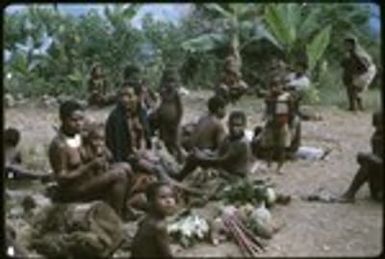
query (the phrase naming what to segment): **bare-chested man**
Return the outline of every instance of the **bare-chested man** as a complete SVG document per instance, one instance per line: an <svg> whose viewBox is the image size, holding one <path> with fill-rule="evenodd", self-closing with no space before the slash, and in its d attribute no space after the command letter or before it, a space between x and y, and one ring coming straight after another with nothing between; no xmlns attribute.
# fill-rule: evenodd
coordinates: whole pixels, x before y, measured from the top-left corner
<svg viewBox="0 0 385 259"><path fill-rule="evenodd" d="M209 113L199 119L197 124L191 137L191 145L196 148L213 152L217 150L225 137L226 132L221 120L225 117L226 110L225 112L226 103L221 97L217 96L212 96L208 101L208 107Z"/></svg>
<svg viewBox="0 0 385 259"><path fill-rule="evenodd" d="M371 138L372 153L358 153L357 157L360 167L358 171L354 177L349 187L343 195L336 200L342 202L354 202L356 193L357 193L364 183L368 182L371 196L374 200L382 200L383 198L384 185L383 184L383 154L384 156L383 147L383 126L382 111L378 111L373 114L373 125L376 129L374 133Z"/></svg>
<svg viewBox="0 0 385 259"><path fill-rule="evenodd" d="M159 176L161 167L151 160L148 156L149 146L147 145L149 134L145 125L145 120L147 119L142 110L139 100L140 87L129 85L125 83L120 91L118 103L115 108L110 114L107 120L106 127L106 145L112 153L115 162L127 162L132 166L135 173L140 172Z"/></svg>
<svg viewBox="0 0 385 259"><path fill-rule="evenodd" d="M55 176L58 186L59 198L64 201L75 201L104 200L112 206L118 215L122 215L127 188L127 176L130 169L129 165L123 164L118 168L109 172L94 176L93 171L105 166L106 161L106 157L96 157L88 162L84 163L82 159L81 151L82 147L82 138L80 134L83 125L84 115L83 107L74 101L67 101L61 104L59 111L61 126L56 136L51 142L49 149L49 160Z"/></svg>
<svg viewBox="0 0 385 259"><path fill-rule="evenodd" d="M247 122L246 115L241 111L235 111L230 114L228 121L229 134L222 142L217 153L210 156L206 153L196 149L188 156L184 166L180 173L175 178L178 180L182 180L199 166L206 168L209 167L220 169L223 173L225 177L227 176L231 178L238 177L246 177L251 168L253 160L250 144L245 135L244 132Z"/></svg>

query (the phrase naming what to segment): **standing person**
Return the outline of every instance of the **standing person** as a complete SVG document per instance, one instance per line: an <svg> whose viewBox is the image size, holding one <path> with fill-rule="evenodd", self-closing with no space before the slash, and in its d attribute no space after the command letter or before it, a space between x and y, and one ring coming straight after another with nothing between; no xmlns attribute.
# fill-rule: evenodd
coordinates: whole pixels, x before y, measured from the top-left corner
<svg viewBox="0 0 385 259"><path fill-rule="evenodd" d="M92 67L90 72L90 76L88 80L88 87L89 97L88 101L89 105L94 105L100 107L105 106L103 105L108 105L114 102L115 96L113 95L108 95L107 92L107 84L105 76L102 67L100 63L95 63Z"/></svg>
<svg viewBox="0 0 385 259"><path fill-rule="evenodd" d="M349 110L354 111L358 108L358 109L363 110L363 105L362 94L371 83L373 80L376 73L376 68L372 61L371 57L369 55L359 44L355 37L346 37L344 40L344 45L347 52L345 58L342 60L341 64L343 68L343 82L347 90L348 99L349 103Z"/></svg>
<svg viewBox="0 0 385 259"><path fill-rule="evenodd" d="M159 128L159 133L160 139L164 142L168 152L176 158L178 162L182 162L183 158L181 147L180 139L181 135L181 129L180 124L182 120L183 112L183 107L181 99L179 92L180 83L179 76L175 67L168 66L163 73L160 85L160 95L161 101L159 106L156 112L156 118L158 122Z"/></svg>
<svg viewBox="0 0 385 259"><path fill-rule="evenodd" d="M59 110L59 114L61 126L57 134L51 142L49 148L49 161L53 170L55 179L58 185L58 194L61 200L70 201L78 201L105 200L115 211L118 215L122 216L127 190L127 177L130 173L130 167L126 164L122 164L109 172L104 174L94 175L93 171L105 166L105 157L96 157L85 163L82 161L82 149L83 145L80 133L82 131L84 119L84 111L80 104L74 101L69 100L61 104Z"/></svg>
<svg viewBox="0 0 385 259"><path fill-rule="evenodd" d="M273 78L270 84L269 92L265 99L266 107L265 115L266 123L262 134L262 146L266 147L268 151L267 158L269 168L274 157L276 157L278 162L276 171L280 174L285 158L285 150L290 147L291 137L289 126L290 115L292 108L292 102L291 95L283 90L282 82L280 78Z"/></svg>

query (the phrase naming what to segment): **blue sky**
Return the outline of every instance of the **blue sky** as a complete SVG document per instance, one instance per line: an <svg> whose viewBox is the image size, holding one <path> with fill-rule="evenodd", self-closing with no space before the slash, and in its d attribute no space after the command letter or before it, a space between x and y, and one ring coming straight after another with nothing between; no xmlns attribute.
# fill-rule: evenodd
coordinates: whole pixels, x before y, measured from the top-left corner
<svg viewBox="0 0 385 259"><path fill-rule="evenodd" d="M192 4L179 4L164 3L160 4L144 4L141 8L136 16L133 20L133 25L140 28L141 22L141 18L147 13L151 13L155 19L163 20L167 20L171 21L176 22L181 18L185 16L191 9ZM87 13L91 9L95 9L103 15L103 10L106 4L58 4L59 10L63 12L69 13L75 15L79 15ZM372 17L370 20L370 24L373 31L375 35L379 35L381 26L379 5L371 4ZM4 10L11 13L16 11L21 10L27 6L18 4L9 6ZM44 6L53 6L47 4Z"/></svg>
<svg viewBox="0 0 385 259"><path fill-rule="evenodd" d="M132 22L135 27L140 27L141 23L141 19L146 13L151 13L155 19L172 21L175 22L186 15L191 10L192 4L171 4L165 3L163 4L144 4L139 10L138 14L134 18ZM87 13L89 10L94 9L103 15L103 10L107 4L58 4L59 11L75 15L81 15ZM6 12L10 13L24 9L27 5L21 5L11 5L6 8ZM45 5L41 4L40 6L45 6L50 7L53 5Z"/></svg>

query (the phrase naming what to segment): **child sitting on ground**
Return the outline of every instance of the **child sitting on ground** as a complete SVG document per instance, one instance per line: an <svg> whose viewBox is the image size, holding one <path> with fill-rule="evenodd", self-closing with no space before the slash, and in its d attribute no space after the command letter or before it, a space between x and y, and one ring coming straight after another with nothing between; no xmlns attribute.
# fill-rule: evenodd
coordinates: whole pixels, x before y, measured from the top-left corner
<svg viewBox="0 0 385 259"><path fill-rule="evenodd" d="M152 258L156 257L161 258L171 258L172 256L169 237L167 231L167 226L165 220L167 216L171 216L174 212L176 205L176 201L172 187L163 182L155 182L148 186L146 193L148 204L148 214L139 224L138 230L134 237L131 249L132 254L132 258Z"/></svg>

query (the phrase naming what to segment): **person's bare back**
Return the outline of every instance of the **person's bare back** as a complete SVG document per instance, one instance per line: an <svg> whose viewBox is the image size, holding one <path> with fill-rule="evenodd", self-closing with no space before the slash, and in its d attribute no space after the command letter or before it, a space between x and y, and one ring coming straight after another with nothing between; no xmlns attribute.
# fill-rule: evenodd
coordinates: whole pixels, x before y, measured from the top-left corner
<svg viewBox="0 0 385 259"><path fill-rule="evenodd" d="M219 146L225 135L225 129L220 119L212 115L206 115L199 120L195 129L195 132L192 137L192 143L196 148L203 149L216 150Z"/></svg>

